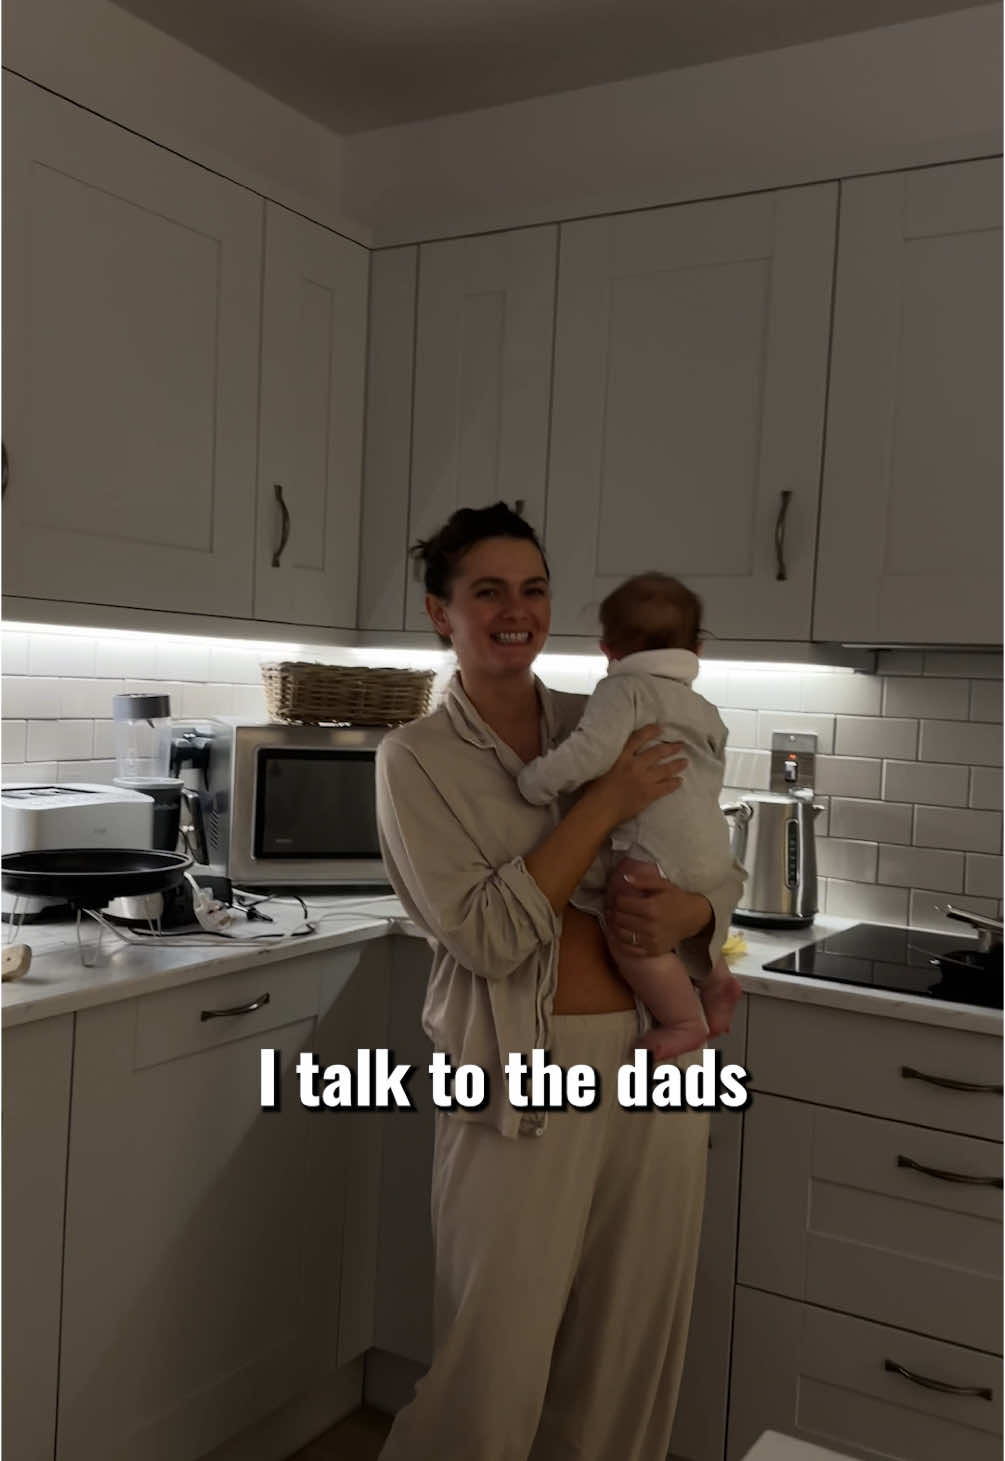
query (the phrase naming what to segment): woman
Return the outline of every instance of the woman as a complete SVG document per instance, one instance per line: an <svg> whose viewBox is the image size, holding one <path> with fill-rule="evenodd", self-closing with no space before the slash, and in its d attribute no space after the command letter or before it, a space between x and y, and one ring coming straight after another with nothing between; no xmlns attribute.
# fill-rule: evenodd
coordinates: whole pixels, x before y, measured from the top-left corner
<svg viewBox="0 0 1005 1461"><path fill-rule="evenodd" d="M435 955L423 1015L424 1029L453 1067L472 1062L488 1072L489 1096L483 1109L437 1112L432 1201L435 1254L434 1359L411 1404L398 1414L381 1461L663 1461L667 1451L687 1334L703 1199L708 1117L699 1113L627 1110L618 1106L616 1076L649 1018L617 973L597 920L569 905L570 897L612 828L678 786L685 766L664 743L644 749L659 727L636 731L610 771L587 787L565 813L524 803L514 782L523 764L563 739L577 722L584 698L547 690L531 673L550 626L549 577L544 555L530 526L501 503L482 510L462 509L419 550L425 563L427 611L441 639L453 645L459 668L438 711L385 737L378 759L378 814L388 874L408 913L428 935ZM707 939L714 920L727 919L741 888L739 876L710 898L682 892L639 864L630 864L642 896L618 895L611 925L637 951L666 952L688 938ZM503 1068L510 1055L536 1048L565 1068L581 1062L598 1070L602 1097L593 1110L527 1111L507 1101Z"/></svg>

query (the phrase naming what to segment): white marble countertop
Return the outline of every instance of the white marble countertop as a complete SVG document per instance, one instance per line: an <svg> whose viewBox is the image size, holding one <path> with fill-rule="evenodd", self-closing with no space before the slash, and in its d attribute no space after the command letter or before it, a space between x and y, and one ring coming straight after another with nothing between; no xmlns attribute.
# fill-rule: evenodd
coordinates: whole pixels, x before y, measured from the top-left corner
<svg viewBox="0 0 1005 1461"><path fill-rule="evenodd" d="M396 898L387 896L329 895L308 898L308 910L317 931L301 937L263 939L258 945L220 940L201 935L126 945L105 931L95 968L82 967L74 923L25 924L18 938L33 948L32 964L26 976L1 986L2 1023L6 1027L178 986L259 963L270 964L304 953L337 948L397 933L421 937ZM808 929L740 929L748 951L730 962L745 992L1000 1036L1003 1029L1003 1012L764 971L761 965L828 934L851 926L857 921L820 915ZM275 924L251 923L236 930L245 937L293 930L301 924L302 914L292 902L269 904ZM81 932L89 959L97 950L98 926L88 920Z"/></svg>

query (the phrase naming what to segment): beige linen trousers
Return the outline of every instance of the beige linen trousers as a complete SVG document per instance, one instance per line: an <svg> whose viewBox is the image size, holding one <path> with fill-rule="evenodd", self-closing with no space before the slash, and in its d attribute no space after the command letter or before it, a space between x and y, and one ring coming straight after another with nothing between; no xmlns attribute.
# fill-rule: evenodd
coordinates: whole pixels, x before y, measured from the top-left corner
<svg viewBox="0 0 1005 1461"><path fill-rule="evenodd" d="M540 1137L507 1138L493 1127L438 1114L431 1203L436 1265L433 1360L411 1403L398 1414L380 1461L665 1461L686 1345L703 1206L708 1129L707 1112L623 1109L618 1103L617 1070L631 1061L639 1030L635 1011L609 1014L553 1016L551 1059L566 1067L586 1063L600 1073L601 1100L592 1111L552 1110ZM681 1066L701 1059L696 1051L680 1059Z"/></svg>

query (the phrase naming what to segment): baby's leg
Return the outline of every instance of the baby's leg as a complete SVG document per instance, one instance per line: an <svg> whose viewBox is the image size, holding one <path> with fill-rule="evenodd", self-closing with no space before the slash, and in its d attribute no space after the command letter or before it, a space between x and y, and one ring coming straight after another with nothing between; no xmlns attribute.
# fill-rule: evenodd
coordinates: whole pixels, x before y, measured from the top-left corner
<svg viewBox="0 0 1005 1461"><path fill-rule="evenodd" d="M700 1047L707 1037L707 1028L700 1004L683 963L675 954L645 956L626 953L623 946L609 939L609 947L621 974L646 1005L653 1016L654 1026L638 1043L650 1051L656 1061L665 1061Z"/></svg>
<svg viewBox="0 0 1005 1461"><path fill-rule="evenodd" d="M710 1035L715 1035L728 1032L731 1026L732 1013L742 993L741 987L724 960L720 957L700 986L700 995Z"/></svg>

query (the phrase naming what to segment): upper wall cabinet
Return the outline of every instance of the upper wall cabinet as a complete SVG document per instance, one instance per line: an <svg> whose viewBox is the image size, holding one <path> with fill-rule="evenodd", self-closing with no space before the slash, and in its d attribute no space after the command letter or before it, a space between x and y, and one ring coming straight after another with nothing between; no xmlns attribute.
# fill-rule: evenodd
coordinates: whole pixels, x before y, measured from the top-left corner
<svg viewBox="0 0 1005 1461"><path fill-rule="evenodd" d="M407 544L436 530L458 506L483 506L499 499L517 503L533 526L543 530L552 349L557 228L543 227L431 244L376 255L371 303L367 451L359 624L361 628L390 629L406 628L429 630L422 585L406 568Z"/></svg>
<svg viewBox="0 0 1005 1461"><path fill-rule="evenodd" d="M948 165L849 181L842 188L835 322L814 635L819 639L889 643L932 642L1001 643L1001 395L1001 160Z"/></svg>
<svg viewBox="0 0 1005 1461"><path fill-rule="evenodd" d="M4 589L9 595L249 617L252 607L253 525L256 456L262 203L259 197L17 78L4 76L4 434L10 473L4 504Z"/></svg>
<svg viewBox="0 0 1005 1461"><path fill-rule="evenodd" d="M263 316L258 523L254 605L256 619L327 626L355 626L356 605L367 293L367 250L278 206L267 204Z"/></svg>
<svg viewBox="0 0 1005 1461"><path fill-rule="evenodd" d="M704 597L706 627L720 638L809 639L826 380L837 186L831 184L572 223L562 228L546 540L554 575L553 630L571 634L596 634L598 602L626 576L651 569L675 573Z"/></svg>

